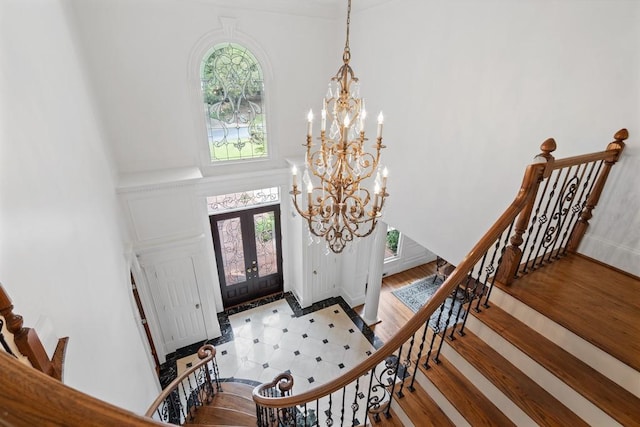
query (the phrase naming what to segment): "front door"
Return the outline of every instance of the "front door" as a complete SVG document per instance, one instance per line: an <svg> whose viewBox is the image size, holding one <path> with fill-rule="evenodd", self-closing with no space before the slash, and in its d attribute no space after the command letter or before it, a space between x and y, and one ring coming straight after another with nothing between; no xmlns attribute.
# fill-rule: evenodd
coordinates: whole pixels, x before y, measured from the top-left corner
<svg viewBox="0 0 640 427"><path fill-rule="evenodd" d="M280 205L262 206L263 207L209 216L210 220L223 302L225 308L278 292L283 291L281 245L280 214Z"/></svg>

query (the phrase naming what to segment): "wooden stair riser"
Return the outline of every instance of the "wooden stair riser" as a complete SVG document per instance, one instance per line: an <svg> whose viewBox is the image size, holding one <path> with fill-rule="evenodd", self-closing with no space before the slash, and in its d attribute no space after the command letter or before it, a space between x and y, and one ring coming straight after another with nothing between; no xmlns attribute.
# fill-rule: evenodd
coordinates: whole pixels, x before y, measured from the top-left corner
<svg viewBox="0 0 640 427"><path fill-rule="evenodd" d="M509 314L514 317L579 359L636 396L640 398L640 373L558 324L528 306L495 286L491 295L491 305L496 305Z"/></svg>
<svg viewBox="0 0 640 427"><path fill-rule="evenodd" d="M513 365L533 380L569 409L593 425L601 425L612 426L619 425L608 415L572 388L559 379L539 364L481 322L473 316L469 316L467 327L473 333L495 349Z"/></svg>

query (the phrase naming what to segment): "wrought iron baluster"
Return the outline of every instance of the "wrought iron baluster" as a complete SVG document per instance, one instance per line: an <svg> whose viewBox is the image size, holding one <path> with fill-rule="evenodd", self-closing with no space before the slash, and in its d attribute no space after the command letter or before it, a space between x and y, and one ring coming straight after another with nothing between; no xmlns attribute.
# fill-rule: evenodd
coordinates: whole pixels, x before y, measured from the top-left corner
<svg viewBox="0 0 640 427"><path fill-rule="evenodd" d="M433 332L432 337L427 355L425 359L424 367L428 369L430 368L429 363L430 358L434 348L435 341L441 330L440 325L441 320L443 312L445 307L445 303L440 305L435 327L433 327ZM426 323L425 327L429 327L431 318ZM441 338L443 340L444 334L443 332L443 337Z"/></svg>
<svg viewBox="0 0 640 427"><path fill-rule="evenodd" d="M411 392L415 391L414 385L416 376L418 369L418 365L422 356L422 353L424 348L424 344L426 340L426 336L428 328L428 319L423 328L423 333L420 342L418 354L417 354L415 367L412 376L411 381L408 388Z"/></svg>
<svg viewBox="0 0 640 427"><path fill-rule="evenodd" d="M357 417L357 413L359 409L358 398L360 377L357 377L355 385L354 398L353 402L351 406L352 412L352 426L356 426L358 424L356 423Z"/></svg>
<svg viewBox="0 0 640 427"><path fill-rule="evenodd" d="M458 291L459 285L458 285L451 295L447 297L452 299L447 315L445 323L443 330L442 338L439 344L436 354L433 359L436 364L440 364L439 356L441 352L442 347L444 343L446 332L449 327L454 309L454 303L455 295Z"/></svg>
<svg viewBox="0 0 640 427"><path fill-rule="evenodd" d="M554 213L552 217L555 221L555 228L548 237L546 236L545 242L549 242L546 246L546 252L542 257L539 266L546 262L550 263L552 258L556 258L554 252L556 250L558 241L560 238L566 215L569 210L565 205L571 202L575 196L576 187L580 184L577 182L577 174L580 170L580 165L576 166L577 171L573 174L574 167L567 168L564 182L558 195L554 209Z"/></svg>
<svg viewBox="0 0 640 427"><path fill-rule="evenodd" d="M538 202L536 206L535 214L532 218L526 241L528 243L532 235L533 239L530 246L527 251L527 257L522 269L523 274L527 273L532 254L535 252L537 241L542 228L542 224L546 223L548 219L546 213L549 201L548 196L549 193L553 194L553 190L547 193L550 183L553 187L551 176L546 179L543 191L538 194ZM547 205L543 208L545 201L547 202ZM533 269L533 264L530 268ZM540 212L542 208L542 214Z"/></svg>
<svg viewBox="0 0 640 427"><path fill-rule="evenodd" d="M342 390L342 399L341 408L340 425L342 426L344 425L345 407L346 387L343 387Z"/></svg>
<svg viewBox="0 0 640 427"><path fill-rule="evenodd" d="M369 375L370 373L370 379L369 384L367 389L367 393L365 405L365 410L364 419L365 425L367 424L369 415L370 413L370 409L371 395L373 387L373 380L375 376L375 371L376 367L374 367L370 370ZM375 416L374 414L374 418L375 420ZM379 417L378 420L379 422Z"/></svg>
<svg viewBox="0 0 640 427"><path fill-rule="evenodd" d="M553 186L552 191L549 196L549 202L547 206L546 212L548 220L545 225L541 240L537 248L535 257L533 259L533 271L543 265L545 256L549 247L555 236L557 231L557 223L559 215L557 210L559 202L562 198L562 195L567 178L572 168L570 167L558 171L556 180Z"/></svg>
<svg viewBox="0 0 640 427"><path fill-rule="evenodd" d="M570 237L573 232L575 226L580 213L585 205L586 201L594 182L593 175L594 171L596 171L595 177L598 175L602 161L596 161L584 165L581 180L582 184L580 192L574 200L573 206L571 208L571 213L560 247L561 247L561 251L560 255L564 256L567 252L567 247Z"/></svg>
<svg viewBox="0 0 640 427"><path fill-rule="evenodd" d="M515 219L510 225L508 229L505 233L503 233L504 238L501 250L500 251L500 256L498 259L496 269L496 273L491 279L490 284L487 289L486 283L483 289L484 301L483 306L486 308L490 308L488 303L495 281L500 273L500 267L504 264L502 264L509 240L515 224ZM482 298L482 294L478 300L478 309Z"/></svg>
<svg viewBox="0 0 640 427"><path fill-rule="evenodd" d="M411 358L411 353L414 345L415 337L415 331L412 335L409 346L406 356L402 365L404 369L403 368L402 376L400 384L400 388L397 394L400 397L404 397L403 390L405 384L404 379L410 375L409 371L412 365ZM416 367L418 362L416 361ZM400 363L400 361L397 362Z"/></svg>

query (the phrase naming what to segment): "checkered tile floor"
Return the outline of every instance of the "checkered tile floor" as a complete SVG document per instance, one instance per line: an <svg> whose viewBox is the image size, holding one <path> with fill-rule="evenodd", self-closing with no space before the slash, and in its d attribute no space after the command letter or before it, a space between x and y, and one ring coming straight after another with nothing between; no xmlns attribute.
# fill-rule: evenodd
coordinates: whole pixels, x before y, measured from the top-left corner
<svg viewBox="0 0 640 427"><path fill-rule="evenodd" d="M255 381L261 383L271 381L277 375L283 372L289 372L294 378L294 393L298 394L339 376L374 352L374 348L338 304L298 317L297 318L286 300L282 299L277 301L228 316L233 332L234 340L216 346L217 352L216 358L218 363L221 378L231 378ZM197 360L197 356L189 356L176 361L178 374Z"/></svg>

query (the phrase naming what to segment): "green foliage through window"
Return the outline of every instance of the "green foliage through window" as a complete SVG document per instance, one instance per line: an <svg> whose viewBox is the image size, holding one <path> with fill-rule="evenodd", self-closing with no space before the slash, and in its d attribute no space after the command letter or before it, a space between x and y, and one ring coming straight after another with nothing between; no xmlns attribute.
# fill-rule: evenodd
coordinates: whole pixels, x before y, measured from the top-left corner
<svg viewBox="0 0 640 427"><path fill-rule="evenodd" d="M400 233L397 229L389 228L387 232L386 241L386 245L385 258L393 257L398 255L398 246L400 238Z"/></svg>
<svg viewBox="0 0 640 427"><path fill-rule="evenodd" d="M264 105L264 83L262 70L254 55L240 44L227 43L215 47L203 62L202 73L202 87L209 148L212 162L221 161L259 158L267 156L267 138Z"/></svg>

